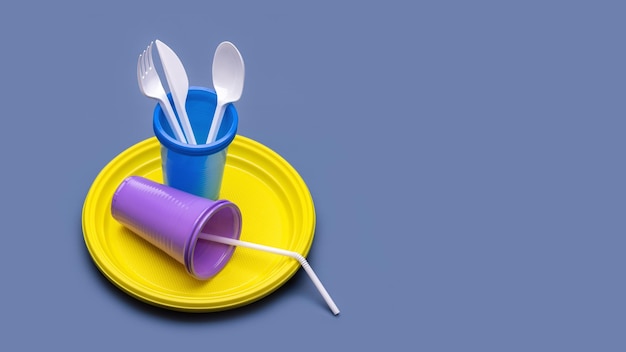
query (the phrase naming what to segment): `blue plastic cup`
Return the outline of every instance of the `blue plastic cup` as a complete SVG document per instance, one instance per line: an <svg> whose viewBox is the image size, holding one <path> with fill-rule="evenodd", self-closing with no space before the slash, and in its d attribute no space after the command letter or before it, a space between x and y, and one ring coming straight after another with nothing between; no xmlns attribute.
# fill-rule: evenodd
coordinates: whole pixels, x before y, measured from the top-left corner
<svg viewBox="0 0 626 352"><path fill-rule="evenodd" d="M161 158L164 183L169 186L192 194L214 200L218 200L222 181L228 147L235 137L238 125L238 115L235 106L230 103L226 109L215 141L209 144L204 144L208 135L215 109L217 100L216 94L207 88L199 87L191 87L188 93L186 104L187 113L198 145L193 145L180 142L176 140L160 105L156 104L153 116L153 126L154 132L161 145Z"/></svg>

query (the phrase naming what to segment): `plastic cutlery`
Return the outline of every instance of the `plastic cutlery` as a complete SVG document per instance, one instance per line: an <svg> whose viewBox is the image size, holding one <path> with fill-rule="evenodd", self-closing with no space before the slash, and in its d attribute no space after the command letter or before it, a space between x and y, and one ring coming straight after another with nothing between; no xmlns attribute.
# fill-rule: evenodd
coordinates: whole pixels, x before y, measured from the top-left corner
<svg viewBox="0 0 626 352"><path fill-rule="evenodd" d="M219 44L214 55L212 70L213 85L217 96L217 103L214 115L206 142L207 144L215 141L217 136L223 115L227 104L235 102L239 100L242 94L244 84L245 68L242 56L236 47L230 42L226 41Z"/></svg>
<svg viewBox="0 0 626 352"><path fill-rule="evenodd" d="M165 44L159 40L156 40L156 44L160 57L162 66L165 73L175 107L186 138L189 144L197 144L196 140L187 115L185 105L189 87L189 82L186 72L182 63L174 51Z"/></svg>
<svg viewBox="0 0 626 352"><path fill-rule="evenodd" d="M153 62L152 55L152 50L153 42L151 42L149 46L139 56L137 66L137 77L140 90L147 97L157 100L163 110L176 139L182 143L186 143L186 139L173 111Z"/></svg>

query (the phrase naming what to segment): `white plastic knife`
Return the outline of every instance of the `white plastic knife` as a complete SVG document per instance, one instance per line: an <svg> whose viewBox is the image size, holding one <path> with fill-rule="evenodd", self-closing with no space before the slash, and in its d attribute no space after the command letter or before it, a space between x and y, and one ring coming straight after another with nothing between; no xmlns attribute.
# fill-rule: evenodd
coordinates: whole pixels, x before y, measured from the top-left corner
<svg viewBox="0 0 626 352"><path fill-rule="evenodd" d="M189 87L189 83L187 75L183 65L181 61L172 49L159 40L155 41L163 68L174 103L176 111L188 143L196 145L197 143L187 115L185 105Z"/></svg>

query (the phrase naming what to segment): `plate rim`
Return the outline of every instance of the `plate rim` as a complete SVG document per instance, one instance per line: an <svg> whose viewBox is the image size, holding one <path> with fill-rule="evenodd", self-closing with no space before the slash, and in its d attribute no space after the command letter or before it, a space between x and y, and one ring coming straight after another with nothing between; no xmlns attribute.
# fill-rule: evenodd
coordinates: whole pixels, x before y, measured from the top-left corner
<svg viewBox="0 0 626 352"><path fill-rule="evenodd" d="M296 261L291 261L284 265L283 275L264 284L259 282L247 291L253 291L243 297L235 298L218 302L204 302L196 298L182 297L155 290L141 285L133 280L112 262L108 256L97 253L93 243L96 239L89 235L89 222L86 217L90 215L89 210L97 207L97 202L101 195L97 191L102 182L106 182L118 170L132 161L121 162L122 160L153 152L153 148L157 147L157 155L156 159L160 159L159 143L156 137L152 136L125 149L110 160L100 171L91 184L84 201L81 216L83 239L90 255L99 271L112 283L118 288L135 298L152 305L173 310L189 312L209 312L225 310L240 307L262 299L282 286L294 276L300 266ZM275 151L259 142L247 137L237 134L231 145L253 148L257 154L263 153L263 159L270 157L281 163L280 169L286 169L296 181L295 185L299 194L296 198L299 203L305 203L308 209L305 213L309 214L310 223L302 226L310 234L301 254L306 257L311 248L315 236L316 224L316 213L313 199L307 185L294 167ZM150 159L146 164L155 159Z"/></svg>

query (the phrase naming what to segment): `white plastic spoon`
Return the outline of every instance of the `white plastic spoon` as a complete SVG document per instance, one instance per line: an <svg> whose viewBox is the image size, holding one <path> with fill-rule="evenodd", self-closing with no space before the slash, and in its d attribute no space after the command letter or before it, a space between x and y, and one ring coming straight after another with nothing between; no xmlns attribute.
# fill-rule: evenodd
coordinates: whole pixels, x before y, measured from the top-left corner
<svg viewBox="0 0 626 352"><path fill-rule="evenodd" d="M305 270L324 299L334 315L338 315L340 311L307 261L303 256L298 253L277 248L234 239L211 234L200 233L199 238L205 239L211 241L229 245L245 247L255 249L272 253L291 257L297 260Z"/></svg>
<svg viewBox="0 0 626 352"><path fill-rule="evenodd" d="M212 67L212 72L213 84L217 97L217 103L214 115L206 142L207 144L215 141L217 136L223 115L227 104L235 102L239 100L242 94L244 84L245 68L242 56L238 50L231 42L226 41L219 44L215 52Z"/></svg>

